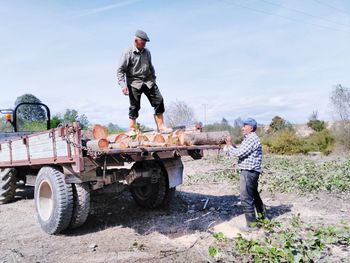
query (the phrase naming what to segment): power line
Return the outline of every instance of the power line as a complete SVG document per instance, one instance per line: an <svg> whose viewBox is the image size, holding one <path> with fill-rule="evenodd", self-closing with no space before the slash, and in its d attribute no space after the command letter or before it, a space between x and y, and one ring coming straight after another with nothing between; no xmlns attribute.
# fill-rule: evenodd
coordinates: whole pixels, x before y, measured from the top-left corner
<svg viewBox="0 0 350 263"><path fill-rule="evenodd" d="M259 13L268 14L266 15L274 16L289 20L295 22L295 23L312 25L320 28L327 29L332 31L336 31L341 32L350 33L350 31L345 30L341 29L337 29L332 27L322 25L310 22L303 21L292 17L276 14L263 10L258 9L243 5L240 4L233 1L225 0L223 0L224 2L232 4L245 9Z"/></svg>
<svg viewBox="0 0 350 263"><path fill-rule="evenodd" d="M265 0L259 0L266 3L272 5L278 6L284 9L299 13L303 15L318 19L323 20L329 23L336 24L334 25L339 25L343 26L348 27L350 28L350 24L345 24L341 23L321 17L317 16L314 15L300 10L283 6L283 5L272 2Z"/></svg>
<svg viewBox="0 0 350 263"><path fill-rule="evenodd" d="M319 0L313 0L316 2L320 4L331 8L337 11L345 14L350 15L350 12L348 12L344 10L329 4L321 1Z"/></svg>

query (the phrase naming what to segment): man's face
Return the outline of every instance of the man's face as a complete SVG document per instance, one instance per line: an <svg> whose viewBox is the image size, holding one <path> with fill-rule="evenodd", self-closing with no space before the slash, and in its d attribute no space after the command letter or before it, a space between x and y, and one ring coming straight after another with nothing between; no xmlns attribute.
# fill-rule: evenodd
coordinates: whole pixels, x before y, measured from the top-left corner
<svg viewBox="0 0 350 263"><path fill-rule="evenodd" d="M251 125L244 124L242 128L242 131L243 135L247 135L253 131L253 127L249 126Z"/></svg>
<svg viewBox="0 0 350 263"><path fill-rule="evenodd" d="M146 45L146 41L142 39L138 38L135 38L135 45L138 50L143 50Z"/></svg>

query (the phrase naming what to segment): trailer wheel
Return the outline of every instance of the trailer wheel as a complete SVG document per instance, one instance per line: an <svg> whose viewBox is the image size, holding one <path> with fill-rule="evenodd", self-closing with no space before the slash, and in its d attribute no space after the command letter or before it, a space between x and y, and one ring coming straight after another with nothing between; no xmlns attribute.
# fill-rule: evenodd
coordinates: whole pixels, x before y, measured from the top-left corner
<svg viewBox="0 0 350 263"><path fill-rule="evenodd" d="M3 169L0 169L0 204L3 204L8 203L14 200L16 191L17 174L17 170L13 168L7 168Z"/></svg>
<svg viewBox="0 0 350 263"><path fill-rule="evenodd" d="M167 180L166 175L162 173L157 183L151 183L144 186L138 187L131 187L131 193L135 201L139 206L147 208L168 207L173 197L175 192L175 188L171 188L169 189Z"/></svg>
<svg viewBox="0 0 350 263"><path fill-rule="evenodd" d="M72 217L73 207L73 201L72 184L65 184L65 178L63 173L57 169L52 167L42 167L40 170L36 179L34 196L37 215L37 217L42 229L49 234L57 234L66 229L69 225Z"/></svg>
<svg viewBox="0 0 350 263"><path fill-rule="evenodd" d="M76 228L84 224L88 216L90 209L90 191L89 184L85 183L80 183L82 184L72 184L73 194L73 212L72 217L69 228Z"/></svg>

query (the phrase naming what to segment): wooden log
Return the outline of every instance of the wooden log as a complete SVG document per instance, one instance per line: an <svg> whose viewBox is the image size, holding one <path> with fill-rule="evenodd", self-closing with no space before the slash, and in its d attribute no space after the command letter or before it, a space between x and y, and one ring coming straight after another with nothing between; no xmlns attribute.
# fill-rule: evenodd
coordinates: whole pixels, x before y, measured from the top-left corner
<svg viewBox="0 0 350 263"><path fill-rule="evenodd" d="M125 149L129 148L129 144L126 142L117 142L109 145L110 149Z"/></svg>
<svg viewBox="0 0 350 263"><path fill-rule="evenodd" d="M211 132L191 133L184 133L180 135L180 145L190 146L195 145L218 145L223 144L225 143L225 139L230 135L228 131L222 131L218 132Z"/></svg>
<svg viewBox="0 0 350 263"><path fill-rule="evenodd" d="M138 134L136 137L136 141L141 142L148 142L149 140L149 139L146 135L142 134Z"/></svg>
<svg viewBox="0 0 350 263"><path fill-rule="evenodd" d="M165 143L149 142L145 142L140 146L147 147L164 147L168 145Z"/></svg>
<svg viewBox="0 0 350 263"><path fill-rule="evenodd" d="M124 140L129 138L129 135L128 135L124 133L121 133L117 134L113 134L108 136L107 138L110 143L114 143L124 141Z"/></svg>
<svg viewBox="0 0 350 263"><path fill-rule="evenodd" d="M159 143L165 143L166 141L163 135L159 133L158 133L156 134L155 134L152 140L152 142Z"/></svg>
<svg viewBox="0 0 350 263"><path fill-rule="evenodd" d="M169 135L166 141L167 145L170 146L175 146L180 145L180 139L179 141L180 137L177 135L175 134L177 133L173 133Z"/></svg>
<svg viewBox="0 0 350 263"><path fill-rule="evenodd" d="M94 126L92 130L94 140L95 139L102 139L100 138L106 139L108 136L108 132L107 128L101 125L98 124L94 125Z"/></svg>
<svg viewBox="0 0 350 263"><path fill-rule="evenodd" d="M102 138L100 139L99 139L87 141L86 147L94 151L107 150L109 146L109 143L107 139Z"/></svg>

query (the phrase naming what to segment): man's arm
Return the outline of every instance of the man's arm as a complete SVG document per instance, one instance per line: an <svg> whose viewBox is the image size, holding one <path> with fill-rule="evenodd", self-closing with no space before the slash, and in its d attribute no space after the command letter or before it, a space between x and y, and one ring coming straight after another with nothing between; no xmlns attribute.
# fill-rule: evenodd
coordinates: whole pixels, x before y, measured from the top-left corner
<svg viewBox="0 0 350 263"><path fill-rule="evenodd" d="M246 156L247 156L251 153L256 149L256 145L253 140L244 140L239 148L236 148L231 145L225 145L224 150L228 156L236 156L240 158Z"/></svg>
<svg viewBox="0 0 350 263"><path fill-rule="evenodd" d="M149 50L147 50L148 52L149 61L149 65L153 80L155 81L156 79L155 71L154 67L152 63L151 54Z"/></svg>
<svg viewBox="0 0 350 263"><path fill-rule="evenodd" d="M126 77L126 73L129 62L129 56L127 51L125 51L122 55L121 57L119 66L117 70L117 77L119 86L122 88L124 94L127 95L127 91L128 91L125 79Z"/></svg>

